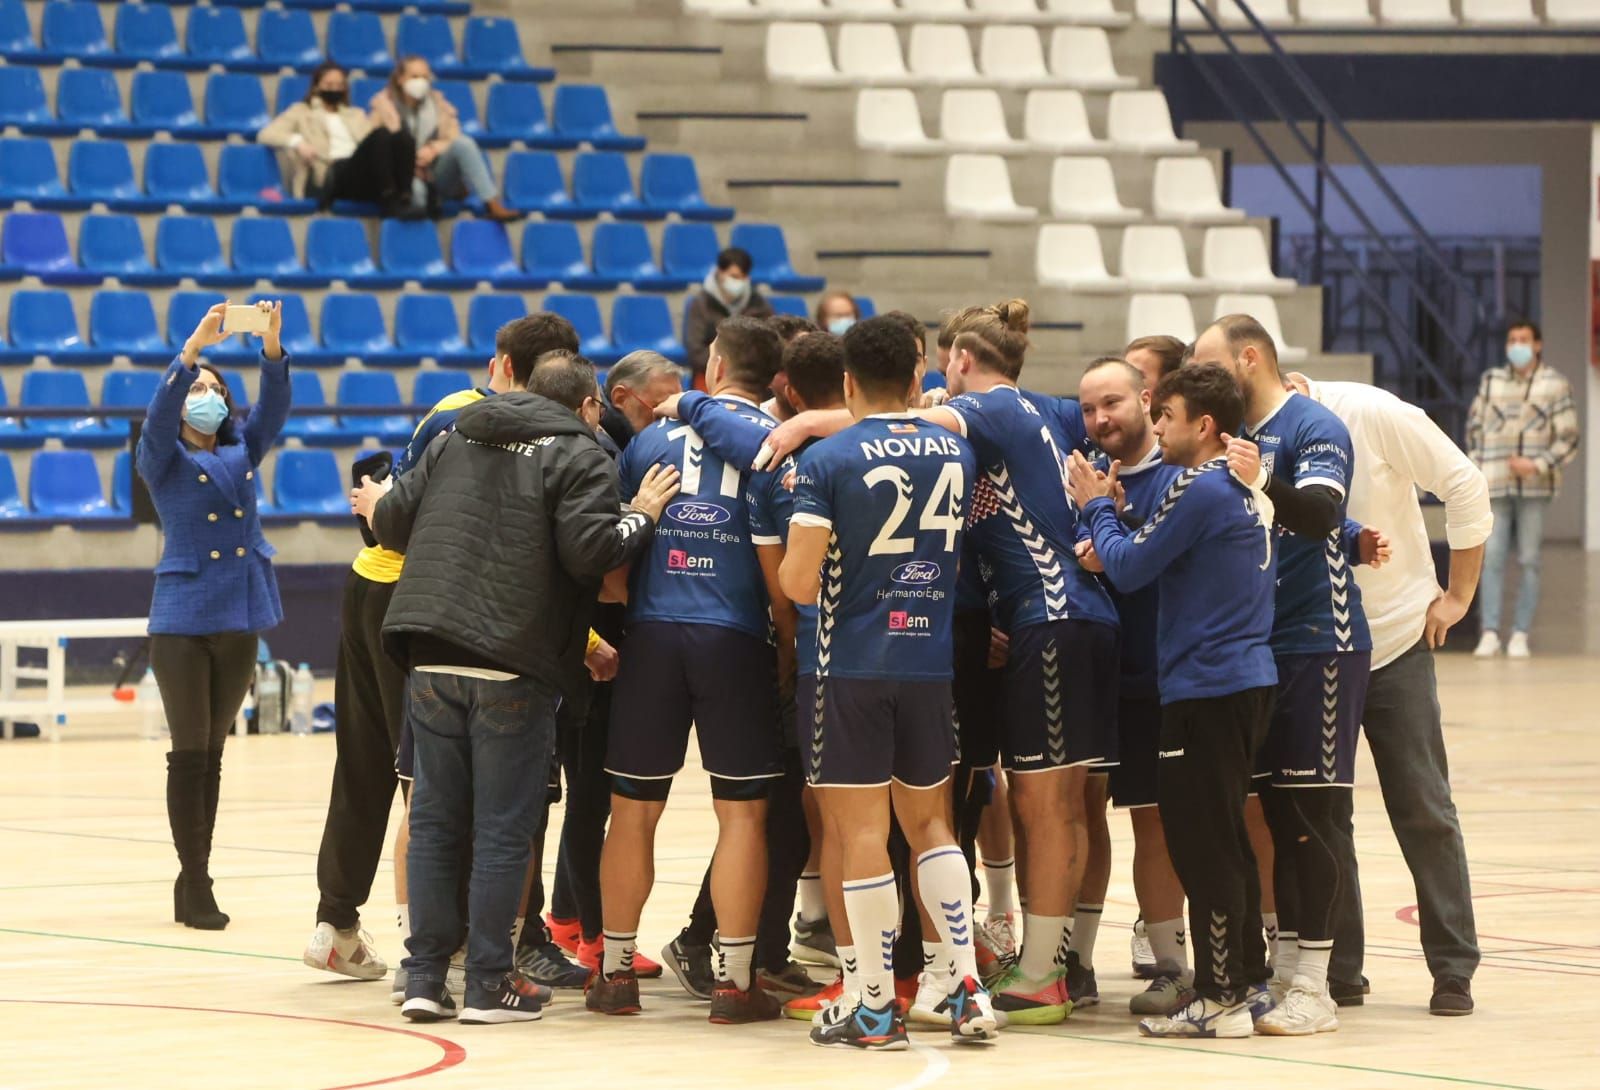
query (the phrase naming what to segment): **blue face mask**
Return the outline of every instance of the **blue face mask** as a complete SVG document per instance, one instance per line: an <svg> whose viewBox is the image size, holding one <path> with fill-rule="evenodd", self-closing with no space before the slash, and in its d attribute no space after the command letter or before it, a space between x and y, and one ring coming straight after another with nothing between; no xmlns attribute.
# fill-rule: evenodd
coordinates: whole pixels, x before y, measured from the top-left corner
<svg viewBox="0 0 1600 1090"><path fill-rule="evenodd" d="M856 324L856 319L852 317L838 317L831 319L828 323L828 332L837 336L841 336Z"/></svg>
<svg viewBox="0 0 1600 1090"><path fill-rule="evenodd" d="M226 403L222 397L213 391L209 391L201 395L189 398L186 402L186 422L199 433L206 435L215 435L229 415Z"/></svg>
<svg viewBox="0 0 1600 1090"><path fill-rule="evenodd" d="M1534 353L1531 345L1522 343L1508 345L1506 352L1506 358L1514 366L1520 368L1526 366L1534 360Z"/></svg>

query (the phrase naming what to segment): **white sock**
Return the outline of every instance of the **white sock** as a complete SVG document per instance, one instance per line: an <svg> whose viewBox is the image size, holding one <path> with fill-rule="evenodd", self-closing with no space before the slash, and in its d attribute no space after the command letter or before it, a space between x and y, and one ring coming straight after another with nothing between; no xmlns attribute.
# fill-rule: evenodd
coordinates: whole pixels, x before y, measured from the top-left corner
<svg viewBox="0 0 1600 1090"><path fill-rule="evenodd" d="M751 974L755 940L755 936L741 937L727 937L718 932L717 936L718 952L718 980L731 984L740 991L748 991L751 986Z"/></svg>
<svg viewBox="0 0 1600 1090"><path fill-rule="evenodd" d="M1279 930L1278 917L1276 912L1262 914L1263 929L1265 934L1265 940L1269 954L1275 953Z"/></svg>
<svg viewBox="0 0 1600 1090"><path fill-rule="evenodd" d="M856 947L852 945L836 945L836 951L840 960L844 994L859 996L860 988Z"/></svg>
<svg viewBox="0 0 1600 1090"><path fill-rule="evenodd" d="M818 872L802 873L798 885L799 915L803 920L815 922L825 919L827 915L821 876Z"/></svg>
<svg viewBox="0 0 1600 1090"><path fill-rule="evenodd" d="M515 919L510 931L510 936L514 948L525 925L525 916L518 916Z"/></svg>
<svg viewBox="0 0 1600 1090"><path fill-rule="evenodd" d="M942 941L938 946L944 959L943 967L949 970L952 988L967 977L978 978L972 932L973 926L970 898L970 872L960 848L953 843L931 849L917 858L917 873L922 898Z"/></svg>
<svg viewBox="0 0 1600 1090"><path fill-rule="evenodd" d="M605 930L603 934L603 960L602 971L604 975L609 976L614 972L632 970L637 946L635 933L622 933Z"/></svg>
<svg viewBox="0 0 1600 1090"><path fill-rule="evenodd" d="M1020 960L1020 968L1023 976L1032 981L1044 980L1057 966L1058 958L1069 932L1069 917L1042 916L1029 913L1024 916L1024 935Z"/></svg>
<svg viewBox="0 0 1600 1090"><path fill-rule="evenodd" d="M937 977L943 978L949 976L953 971L944 943L939 941L931 942L924 940L922 944L923 952L923 971Z"/></svg>
<svg viewBox="0 0 1600 1090"><path fill-rule="evenodd" d="M991 919L1013 913L1017 910L1014 894L1015 863L1013 857L998 861L982 860L981 865L984 872L984 883L987 900L987 917Z"/></svg>
<svg viewBox="0 0 1600 1090"><path fill-rule="evenodd" d="M1302 940L1298 945L1297 958L1293 973L1294 983L1318 994L1326 991L1328 968L1333 944L1331 939L1313 943Z"/></svg>
<svg viewBox="0 0 1600 1090"><path fill-rule="evenodd" d="M1180 972L1187 971L1189 967L1183 917L1171 920L1146 924L1147 931L1158 966L1163 970L1176 969Z"/></svg>
<svg viewBox="0 0 1600 1090"><path fill-rule="evenodd" d="M1088 905L1080 903L1076 905L1069 950L1078 954L1080 964L1086 969L1093 969L1093 951L1098 929L1103 913L1103 905Z"/></svg>
<svg viewBox="0 0 1600 1090"><path fill-rule="evenodd" d="M898 914L898 901L894 874L890 873L843 882L843 895L849 926L859 952L857 972L862 1002L871 1010L886 1009L894 1001L893 952Z"/></svg>
<svg viewBox="0 0 1600 1090"><path fill-rule="evenodd" d="M409 938L411 933L410 915L408 904L397 905L397 924L402 940Z"/></svg>
<svg viewBox="0 0 1600 1090"><path fill-rule="evenodd" d="M1291 983L1295 974L1299 955L1298 935L1294 932L1279 931L1275 946L1274 969L1274 979L1285 984Z"/></svg>

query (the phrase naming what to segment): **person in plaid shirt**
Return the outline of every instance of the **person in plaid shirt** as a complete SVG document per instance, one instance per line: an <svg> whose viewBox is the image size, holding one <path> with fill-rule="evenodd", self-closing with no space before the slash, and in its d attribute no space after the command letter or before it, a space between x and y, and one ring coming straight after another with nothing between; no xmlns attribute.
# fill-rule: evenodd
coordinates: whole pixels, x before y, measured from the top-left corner
<svg viewBox="0 0 1600 1090"><path fill-rule="evenodd" d="M1578 454L1580 423L1567 379L1542 361L1542 338L1537 324L1520 320L1507 329L1506 365L1486 370L1468 414L1468 453L1487 478L1495 525L1487 544L1480 594L1483 633L1475 653L1480 658L1494 657L1502 649L1499 637L1505 566L1513 535L1522 576L1507 653L1510 658L1529 657L1528 635L1538 601L1540 551L1545 513L1560 483L1562 468Z"/></svg>

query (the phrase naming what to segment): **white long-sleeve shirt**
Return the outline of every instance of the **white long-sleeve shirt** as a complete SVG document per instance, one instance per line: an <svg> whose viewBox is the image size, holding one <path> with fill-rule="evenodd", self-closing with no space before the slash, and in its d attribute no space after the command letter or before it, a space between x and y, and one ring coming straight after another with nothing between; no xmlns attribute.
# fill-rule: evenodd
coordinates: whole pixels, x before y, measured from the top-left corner
<svg viewBox="0 0 1600 1090"><path fill-rule="evenodd" d="M1309 382L1309 395L1335 413L1350 430L1355 456L1347 517L1384 532L1392 543L1392 559L1380 569L1357 567L1356 575L1373 640L1372 669L1387 665L1413 646L1423 635L1428 608L1441 592L1417 490L1437 496L1445 505L1447 542L1452 550L1470 549L1486 542L1493 524L1486 479L1464 452L1420 409L1373 385L1350 382Z"/></svg>

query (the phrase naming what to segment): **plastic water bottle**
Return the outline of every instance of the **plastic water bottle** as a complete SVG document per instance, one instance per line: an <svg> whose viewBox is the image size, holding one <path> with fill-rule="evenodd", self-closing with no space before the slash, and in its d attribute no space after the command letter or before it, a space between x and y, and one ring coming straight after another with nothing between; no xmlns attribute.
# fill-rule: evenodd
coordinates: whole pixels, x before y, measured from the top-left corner
<svg viewBox="0 0 1600 1090"><path fill-rule="evenodd" d="M257 672L255 703L255 716L258 734L281 733L284 724L282 679L277 665L268 663L268 667Z"/></svg>
<svg viewBox="0 0 1600 1090"><path fill-rule="evenodd" d="M141 736L147 740L159 740L168 736L169 729L165 716L158 684L152 668L148 667L138 689L138 700L142 714L142 727Z"/></svg>
<svg viewBox="0 0 1600 1090"><path fill-rule="evenodd" d="M314 680L308 664L301 662L293 675L292 698L291 733L297 735L309 735L311 731L311 723L314 704L313 684Z"/></svg>

